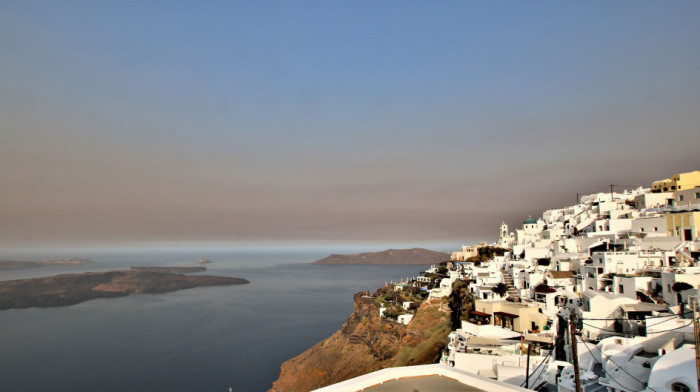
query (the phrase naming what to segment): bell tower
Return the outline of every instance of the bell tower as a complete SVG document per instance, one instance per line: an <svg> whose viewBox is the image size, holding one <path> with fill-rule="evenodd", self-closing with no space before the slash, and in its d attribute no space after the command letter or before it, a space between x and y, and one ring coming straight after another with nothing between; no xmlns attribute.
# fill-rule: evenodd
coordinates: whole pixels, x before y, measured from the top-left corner
<svg viewBox="0 0 700 392"><path fill-rule="evenodd" d="M500 238L501 242L508 237L508 227L506 223L505 222L502 222L501 226L500 224Z"/></svg>

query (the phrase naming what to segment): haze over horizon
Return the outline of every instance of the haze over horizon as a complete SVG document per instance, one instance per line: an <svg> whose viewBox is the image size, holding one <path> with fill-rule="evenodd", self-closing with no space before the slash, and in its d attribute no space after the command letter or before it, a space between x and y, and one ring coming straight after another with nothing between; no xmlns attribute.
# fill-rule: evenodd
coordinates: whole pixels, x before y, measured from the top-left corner
<svg viewBox="0 0 700 392"><path fill-rule="evenodd" d="M468 239L494 240L501 220L515 227L544 210L574 204L576 193L587 194L612 184L649 187L652 181L700 168L700 3L691 1L660 2L598 1L575 3L545 2L277 2L35 1L0 1L0 208L0 245L7 246L141 242L292 242L337 241L383 243L463 242Z"/></svg>

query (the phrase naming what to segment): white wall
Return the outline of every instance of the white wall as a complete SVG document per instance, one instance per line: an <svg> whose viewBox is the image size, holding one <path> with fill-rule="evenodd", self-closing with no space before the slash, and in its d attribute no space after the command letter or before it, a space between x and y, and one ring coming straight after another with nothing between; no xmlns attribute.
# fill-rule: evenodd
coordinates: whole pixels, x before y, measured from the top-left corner
<svg viewBox="0 0 700 392"><path fill-rule="evenodd" d="M692 189L682 190L674 192L674 204L677 206L685 206L697 204L700 204L700 187L696 187Z"/></svg>
<svg viewBox="0 0 700 392"><path fill-rule="evenodd" d="M627 298L636 299L636 291L640 290L643 291L647 291L649 287L649 283L655 278L651 277L625 277L615 276L613 279L613 293L620 295ZM620 286L622 286L622 292L620 292Z"/></svg>
<svg viewBox="0 0 700 392"><path fill-rule="evenodd" d="M700 274L676 274L669 272L665 272L661 274L662 294L665 301L674 306L678 305L677 294L672 289L673 284L676 282L685 282L691 285L695 288L700 288Z"/></svg>
<svg viewBox="0 0 700 392"><path fill-rule="evenodd" d="M476 374L481 370L491 370L497 365L512 366L516 366L520 367L523 374L524 381L525 368L527 357L526 355L488 355L469 353L455 353L455 364L454 368ZM530 360L531 370L545 358L539 356L531 356Z"/></svg>
<svg viewBox="0 0 700 392"><path fill-rule="evenodd" d="M635 208L640 209L638 210L645 209L654 208L666 206L668 204L667 200L673 198L673 194L669 192L663 193L648 193L636 196L635 199Z"/></svg>
<svg viewBox="0 0 700 392"><path fill-rule="evenodd" d="M640 218L632 220L632 226L631 231L637 233L645 233L647 237L663 237L667 236L666 221L665 217L651 217L647 218Z"/></svg>

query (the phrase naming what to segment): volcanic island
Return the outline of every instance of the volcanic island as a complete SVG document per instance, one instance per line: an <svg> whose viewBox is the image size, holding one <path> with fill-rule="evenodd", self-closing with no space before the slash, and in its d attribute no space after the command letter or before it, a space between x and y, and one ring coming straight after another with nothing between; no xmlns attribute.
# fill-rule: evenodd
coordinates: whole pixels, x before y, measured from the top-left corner
<svg viewBox="0 0 700 392"><path fill-rule="evenodd" d="M202 286L240 285L250 283L246 279L231 277L203 275L184 275L184 273L200 272L206 270L204 267L132 267L131 269L102 272L89 272L77 274L64 274L46 277L6 281L0 281L0 310L29 308L36 307L54 307L71 305L98 298L110 298L127 296L131 294L152 293L163 293Z"/></svg>

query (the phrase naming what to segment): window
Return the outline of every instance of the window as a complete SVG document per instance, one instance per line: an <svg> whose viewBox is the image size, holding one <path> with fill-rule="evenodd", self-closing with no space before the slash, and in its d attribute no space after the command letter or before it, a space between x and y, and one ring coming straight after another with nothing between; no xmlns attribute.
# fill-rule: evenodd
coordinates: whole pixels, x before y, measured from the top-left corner
<svg viewBox="0 0 700 392"><path fill-rule="evenodd" d="M700 192L695 192L695 197L696 199L700 198Z"/></svg>
<svg viewBox="0 0 700 392"><path fill-rule="evenodd" d="M679 201L684 201L684 195L679 195Z"/></svg>
<svg viewBox="0 0 700 392"><path fill-rule="evenodd" d="M683 383L679 382L675 382L671 384L671 391L674 392L690 392L691 390L688 386Z"/></svg>
<svg viewBox="0 0 700 392"><path fill-rule="evenodd" d="M654 231L657 232L658 231L658 227L654 227Z"/></svg>
<svg viewBox="0 0 700 392"><path fill-rule="evenodd" d="M624 289L623 285L619 284L621 285L618 285L618 290L620 294L623 294L624 293Z"/></svg>
<svg viewBox="0 0 700 392"><path fill-rule="evenodd" d="M645 230L642 226L641 231L642 232L646 231Z"/></svg>

